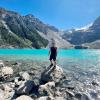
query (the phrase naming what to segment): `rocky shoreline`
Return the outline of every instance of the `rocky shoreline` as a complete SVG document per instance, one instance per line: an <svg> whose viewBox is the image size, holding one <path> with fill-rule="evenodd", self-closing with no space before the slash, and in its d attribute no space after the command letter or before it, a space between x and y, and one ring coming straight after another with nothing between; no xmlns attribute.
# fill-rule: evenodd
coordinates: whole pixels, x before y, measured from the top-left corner
<svg viewBox="0 0 100 100"><path fill-rule="evenodd" d="M42 64L29 61L4 61L0 60L0 100L100 100L100 78L99 73L95 73L93 69L92 69L88 72L85 71L87 70L80 71L80 69L76 67L75 66L72 70L74 71L68 71L70 70L65 71L61 66L56 66L56 68L52 67L47 67L49 66L48 63Z"/></svg>

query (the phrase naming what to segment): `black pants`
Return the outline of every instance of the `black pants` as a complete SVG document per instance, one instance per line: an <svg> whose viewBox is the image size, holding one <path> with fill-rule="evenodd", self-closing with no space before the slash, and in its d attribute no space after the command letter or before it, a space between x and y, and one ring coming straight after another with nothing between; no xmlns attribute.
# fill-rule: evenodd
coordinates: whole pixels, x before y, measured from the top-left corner
<svg viewBox="0 0 100 100"><path fill-rule="evenodd" d="M56 55L50 55L50 60L52 60L56 61Z"/></svg>

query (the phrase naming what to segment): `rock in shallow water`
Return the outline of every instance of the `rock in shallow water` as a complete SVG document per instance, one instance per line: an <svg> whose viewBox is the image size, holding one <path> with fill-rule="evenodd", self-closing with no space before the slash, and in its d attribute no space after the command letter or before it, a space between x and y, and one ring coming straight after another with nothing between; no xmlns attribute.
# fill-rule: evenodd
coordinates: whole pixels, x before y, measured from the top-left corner
<svg viewBox="0 0 100 100"><path fill-rule="evenodd" d="M83 93L81 92L77 93L76 92L75 96L77 99L82 100L95 100L93 99L92 98L88 92Z"/></svg>
<svg viewBox="0 0 100 100"><path fill-rule="evenodd" d="M96 80L93 80L92 82L92 86L93 85L99 86L100 83Z"/></svg>

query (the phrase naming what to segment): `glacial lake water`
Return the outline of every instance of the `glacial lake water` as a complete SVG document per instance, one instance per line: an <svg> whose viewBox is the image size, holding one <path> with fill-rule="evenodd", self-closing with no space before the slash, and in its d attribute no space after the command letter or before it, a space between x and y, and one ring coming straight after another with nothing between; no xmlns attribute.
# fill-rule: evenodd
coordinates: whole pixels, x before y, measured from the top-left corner
<svg viewBox="0 0 100 100"><path fill-rule="evenodd" d="M75 49L61 50L59 49L58 51L57 62L59 65L63 65L61 66L66 68L68 66L78 65L82 67L94 66L100 63L100 50L93 50L95 49L88 50L84 49L86 50L73 50ZM30 60L42 62L49 62L49 50L43 49L35 50L37 49L0 49L0 59L3 60L3 59L6 60Z"/></svg>

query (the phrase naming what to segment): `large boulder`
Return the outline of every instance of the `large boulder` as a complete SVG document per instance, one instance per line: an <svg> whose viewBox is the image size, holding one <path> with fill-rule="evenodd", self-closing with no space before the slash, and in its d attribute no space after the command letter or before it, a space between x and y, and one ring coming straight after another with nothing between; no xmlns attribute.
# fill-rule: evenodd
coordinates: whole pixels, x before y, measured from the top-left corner
<svg viewBox="0 0 100 100"><path fill-rule="evenodd" d="M3 78L9 77L13 75L13 69L11 67L5 66L7 67L2 67L1 70L1 74Z"/></svg>
<svg viewBox="0 0 100 100"><path fill-rule="evenodd" d="M28 81L23 81L19 87L17 88L16 93L20 95L23 94L29 94L32 89L34 86L34 82L30 80L26 80Z"/></svg>
<svg viewBox="0 0 100 100"><path fill-rule="evenodd" d="M14 100L35 100L30 97L26 95L23 95L19 97Z"/></svg>
<svg viewBox="0 0 100 100"><path fill-rule="evenodd" d="M54 81L55 83L59 83L62 78L64 77L64 73L62 68L58 66L54 67L56 68L52 67L48 67L41 75L41 81L44 82Z"/></svg>
<svg viewBox="0 0 100 100"><path fill-rule="evenodd" d="M14 96L15 95L15 90L13 90L13 88L10 87L9 84L6 83L6 84L3 84L0 86L1 89L0 89L0 100L11 100ZM3 96L3 99L1 99L2 97ZM4 95L4 96L3 95Z"/></svg>

